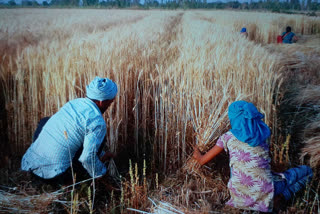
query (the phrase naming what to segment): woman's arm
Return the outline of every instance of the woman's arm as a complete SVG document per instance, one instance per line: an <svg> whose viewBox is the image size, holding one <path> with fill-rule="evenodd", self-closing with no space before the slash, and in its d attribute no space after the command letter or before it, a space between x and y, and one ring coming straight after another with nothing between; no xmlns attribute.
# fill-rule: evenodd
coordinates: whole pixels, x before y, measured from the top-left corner
<svg viewBox="0 0 320 214"><path fill-rule="evenodd" d="M223 151L223 150L224 149L219 146L215 145L213 148L208 151L205 155L201 155L200 150L199 152L198 148L194 147L194 150L193 157L202 165L206 164L208 162Z"/></svg>

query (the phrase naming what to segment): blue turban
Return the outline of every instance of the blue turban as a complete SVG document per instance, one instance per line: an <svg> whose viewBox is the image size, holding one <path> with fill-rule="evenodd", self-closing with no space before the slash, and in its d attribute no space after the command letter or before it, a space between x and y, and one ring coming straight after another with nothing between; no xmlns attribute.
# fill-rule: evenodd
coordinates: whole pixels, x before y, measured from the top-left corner
<svg viewBox="0 0 320 214"><path fill-rule="evenodd" d="M90 84L86 86L86 94L88 98L101 101L107 100L111 100L112 99L116 96L117 92L117 85L111 80L107 78L94 77L96 78L94 80L90 82Z"/></svg>
<svg viewBox="0 0 320 214"><path fill-rule="evenodd" d="M246 32L246 28L242 28L240 32L242 32L240 33Z"/></svg>
<svg viewBox="0 0 320 214"><path fill-rule="evenodd" d="M231 131L234 136L239 140L248 144L253 147L257 146L264 142L270 135L270 130L268 126L261 120L265 117L261 114L253 104L245 101L237 101L232 103L229 107L228 112L229 119L231 124Z"/></svg>

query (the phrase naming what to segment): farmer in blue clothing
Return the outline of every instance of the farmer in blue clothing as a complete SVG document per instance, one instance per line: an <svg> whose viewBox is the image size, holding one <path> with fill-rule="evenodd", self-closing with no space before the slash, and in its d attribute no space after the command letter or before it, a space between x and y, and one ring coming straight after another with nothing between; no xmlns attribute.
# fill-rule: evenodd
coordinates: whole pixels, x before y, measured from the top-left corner
<svg viewBox="0 0 320 214"><path fill-rule="evenodd" d="M291 27L289 26L286 27L286 32L283 32L282 35L282 41L283 43L292 44L292 43L297 41L298 39L292 31L291 33Z"/></svg>
<svg viewBox="0 0 320 214"><path fill-rule="evenodd" d="M40 122L38 127L34 135L34 141L23 157L21 163L21 169L25 171L29 171L38 177L48 180L56 180L61 181L61 177L71 176L70 174L66 175L70 168L79 168L79 166L93 178L103 176L107 170L103 162L107 157L113 155L109 152L101 152L102 144L106 134L106 124L102 115L112 103L118 91L117 86L113 81L107 78L96 77L86 88L86 98L80 98L69 101L56 113L51 118L43 118ZM81 171L77 174L82 174Z"/></svg>
<svg viewBox="0 0 320 214"><path fill-rule="evenodd" d="M248 37L248 33L246 28L244 27L243 27L240 32L240 35L244 36L246 39Z"/></svg>

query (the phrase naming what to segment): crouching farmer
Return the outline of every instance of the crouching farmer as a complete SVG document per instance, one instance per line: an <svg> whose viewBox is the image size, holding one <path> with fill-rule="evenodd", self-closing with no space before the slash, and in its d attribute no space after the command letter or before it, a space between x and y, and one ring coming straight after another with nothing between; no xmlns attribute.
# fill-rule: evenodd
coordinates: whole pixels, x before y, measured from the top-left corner
<svg viewBox="0 0 320 214"><path fill-rule="evenodd" d="M93 178L106 175L106 168L103 161L112 154L108 152L103 155L102 149L103 141L106 134L106 125L102 115L112 103L117 93L117 86L111 79L96 77L86 88L86 98L80 98L69 101L57 112L52 117L43 119L40 123L34 136L34 141L23 157L21 163L22 170L31 172L37 177L47 180L62 183L72 180L72 169L78 177L83 175L83 173L87 173Z"/></svg>
<svg viewBox="0 0 320 214"><path fill-rule="evenodd" d="M272 212L273 207L275 211L279 209L279 204L272 205L274 201L284 203L288 200L297 192L305 186L307 182L311 180L313 173L310 167L304 165L292 168L282 173L276 173L271 171L269 151L269 145L267 141L271 134L270 129L262 120L264 117L253 104L245 101L236 101L231 104L228 109L228 114L231 126L231 129L220 137L214 147L209 150L206 154L202 155L199 150L195 147L193 156L202 166L216 157L220 153L224 150L229 153L231 176L228 185L231 198L227 203L227 205L237 208L265 212Z"/></svg>

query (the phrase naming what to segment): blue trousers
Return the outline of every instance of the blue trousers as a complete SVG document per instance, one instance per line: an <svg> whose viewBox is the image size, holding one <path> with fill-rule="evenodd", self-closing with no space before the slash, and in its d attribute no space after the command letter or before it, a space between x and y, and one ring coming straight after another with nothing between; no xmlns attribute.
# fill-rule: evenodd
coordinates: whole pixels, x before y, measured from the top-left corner
<svg viewBox="0 0 320 214"><path fill-rule="evenodd" d="M274 196L276 196L282 193L286 200L289 200L293 194L294 194L304 187L311 179L313 175L311 168L307 166L303 165L295 168L292 168L282 173L285 177L285 179L275 180L274 183Z"/></svg>

